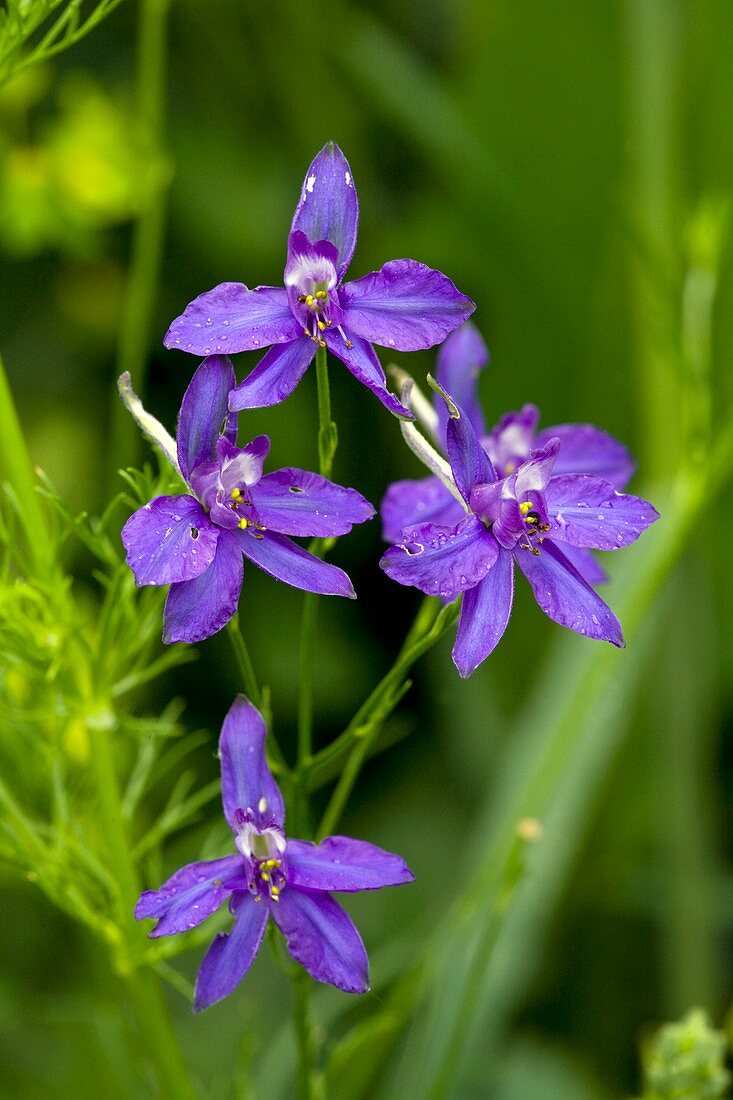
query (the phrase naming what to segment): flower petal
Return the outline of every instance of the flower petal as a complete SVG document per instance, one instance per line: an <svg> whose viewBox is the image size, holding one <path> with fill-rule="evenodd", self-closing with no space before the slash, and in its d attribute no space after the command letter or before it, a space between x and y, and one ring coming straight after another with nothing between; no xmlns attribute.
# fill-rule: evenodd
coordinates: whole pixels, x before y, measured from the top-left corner
<svg viewBox="0 0 733 1100"><path fill-rule="evenodd" d="M329 141L312 162L306 174L291 226L291 232L301 230L311 242L327 240L337 248L339 257L338 274L340 279L351 261L356 242L359 212L357 196L350 167L338 145Z"/></svg>
<svg viewBox="0 0 733 1100"><path fill-rule="evenodd" d="M430 522L437 525L454 526L459 523L465 514L459 503L437 477L429 477L424 479L399 481L389 486L380 508L383 524L382 538L389 543L397 543L402 541L402 532L404 528L423 522Z"/></svg>
<svg viewBox="0 0 733 1100"><path fill-rule="evenodd" d="M260 521L265 527L283 534L311 537L331 537L348 533L354 524L365 522L375 515L375 508L356 490L340 486L317 474L293 468L285 468L265 475L251 491L251 497Z"/></svg>
<svg viewBox="0 0 733 1100"><path fill-rule="evenodd" d="M251 810L265 826L274 822L282 828L285 818L285 808L281 793L268 767L265 752L267 729L261 714L244 695L239 695L230 708L223 723L219 743L219 754L221 762L222 798L225 817L231 828L237 832L235 816L236 809Z"/></svg>
<svg viewBox="0 0 733 1100"><path fill-rule="evenodd" d="M250 290L243 283L226 282L196 297L186 308L183 314L173 321L164 339L164 346L198 355L207 355L211 353L232 354L290 341L300 335L300 325L291 312L287 293L284 288L263 286Z"/></svg>
<svg viewBox="0 0 733 1100"><path fill-rule="evenodd" d="M403 532L404 543L392 547L381 557L380 566L391 578L401 584L415 587L429 595L438 595L449 600L482 581L495 562L499 553L498 545L492 535L477 517L468 514L456 527L442 527L429 523L414 525Z"/></svg>
<svg viewBox="0 0 733 1100"><path fill-rule="evenodd" d="M554 436L540 447L533 449L526 460L519 467L513 477L513 488L516 499L520 503L531 493L544 491L552 476L554 467L560 448L560 441Z"/></svg>
<svg viewBox="0 0 733 1100"><path fill-rule="evenodd" d="M228 495L236 487L254 487L262 477L264 463L270 451L270 438L266 435L258 435L243 448L236 447L223 438L217 446L217 457L220 467L220 483L224 493Z"/></svg>
<svg viewBox="0 0 733 1100"><path fill-rule="evenodd" d="M456 640L452 653L453 660L461 676L466 678L488 657L502 637L509 620L513 599L514 575L513 557L510 552L502 550L487 577L478 585L464 593Z"/></svg>
<svg viewBox="0 0 733 1100"><path fill-rule="evenodd" d="M326 837L319 846L305 841L289 840L287 848L288 885L318 891L353 892L403 884L414 881L414 875L400 856L387 852L367 842L340 836Z"/></svg>
<svg viewBox="0 0 733 1100"><path fill-rule="evenodd" d="M458 416L450 415L446 429L446 438L448 454L455 482L466 502L470 503L471 491L476 485L493 483L497 480L493 465L482 445L467 414L458 408Z"/></svg>
<svg viewBox="0 0 733 1100"><path fill-rule="evenodd" d="M587 583L594 586L600 584L609 583L609 575L594 556L590 550L578 547L565 543L562 549L563 553L569 560Z"/></svg>
<svg viewBox="0 0 733 1100"><path fill-rule="evenodd" d="M520 411L506 414L484 440L484 444L498 473L502 476L511 474L517 466L527 458L533 446L539 446L535 442L535 433L539 417L539 411L535 405L525 404Z"/></svg>
<svg viewBox="0 0 733 1100"><path fill-rule="evenodd" d="M489 351L479 331L472 322L466 322L447 337L438 350L436 362L436 379L469 418L478 436L485 435L485 423L477 392L479 374L489 362ZM448 415L446 407L439 394L434 395L434 405L439 421L438 439L444 441Z"/></svg>
<svg viewBox="0 0 733 1100"><path fill-rule="evenodd" d="M368 960L361 937L347 914L327 893L314 893L288 886L281 892L278 904L272 906L272 915L286 939L289 953L318 981L329 983L347 993L363 993L369 990Z"/></svg>
<svg viewBox="0 0 733 1100"><path fill-rule="evenodd" d="M452 282L442 273L414 260L402 259L388 262L380 269L342 287L338 295L344 312L344 326L348 331L368 341L399 351L411 351L429 348L440 343L472 314L475 308L473 301L460 293Z"/></svg>
<svg viewBox="0 0 733 1100"><path fill-rule="evenodd" d="M171 585L165 605L163 641L167 644L178 642L194 643L203 640L223 628L236 610L243 578L243 564L241 551L236 536L230 532L221 530L219 536L215 557L208 569L194 580Z"/></svg>
<svg viewBox="0 0 733 1100"><path fill-rule="evenodd" d="M232 444L236 441L237 429L236 417L228 412L228 396L236 381L233 366L227 357L213 354L203 361L195 373L185 393L178 418L177 439L178 466L187 482L193 470L202 463L213 461L216 453L216 445L223 427L223 435Z"/></svg>
<svg viewBox="0 0 733 1100"><path fill-rule="evenodd" d="M135 919L155 918L159 922L149 934L151 938L185 932L196 926L217 910L234 889L243 889L246 885L246 877L242 857L237 854L210 861L195 862L178 870L157 890L143 892L135 908Z"/></svg>
<svg viewBox="0 0 733 1100"><path fill-rule="evenodd" d="M138 585L162 585L192 580L204 572L213 561L220 532L210 521L199 502L190 495L157 497L136 511L123 526L121 536L126 552L126 558Z"/></svg>
<svg viewBox="0 0 733 1100"><path fill-rule="evenodd" d="M240 547L245 556L265 572L277 579L296 588L325 595L337 595L349 598L357 598L351 582L343 570L314 556L284 536L273 531L261 532L246 530L237 532Z"/></svg>
<svg viewBox="0 0 733 1100"><path fill-rule="evenodd" d="M591 424L565 424L548 428L539 433L534 445L540 447L553 437L560 438L561 446L554 470L556 474L567 473L583 473L595 475L608 481L617 489L621 489L627 484L635 469L636 463L627 449L613 437Z"/></svg>
<svg viewBox="0 0 733 1100"><path fill-rule="evenodd" d="M372 391L386 408L399 417L411 420L415 417L387 388L385 375L377 356L370 344L349 334L349 345L339 333L330 330L325 333L325 339L329 350L344 363L352 375L360 382Z"/></svg>
<svg viewBox="0 0 733 1100"><path fill-rule="evenodd" d="M212 943L202 963L197 977L194 1000L194 1011L198 1012L222 999L232 992L248 971L260 947L269 915L267 906L261 903L257 904L251 894L243 891L235 893L231 906L236 920L229 934L219 933Z"/></svg>
<svg viewBox="0 0 733 1100"><path fill-rule="evenodd" d="M232 390L229 399L229 408L235 411L251 408L268 407L282 402L294 391L314 357L316 349L314 341L304 335L299 327L296 338L283 346L271 348L242 382Z"/></svg>
<svg viewBox="0 0 733 1100"><path fill-rule="evenodd" d="M518 551L515 556L518 563L531 585L538 604L550 619L573 630L582 635L610 642L616 646L623 647L624 643L621 626L613 612L587 583L564 554L549 540L545 540L539 555L534 555L528 551Z"/></svg>
<svg viewBox="0 0 733 1100"><path fill-rule="evenodd" d="M567 474L551 478L545 491L548 515L553 525L552 537L579 547L614 550L630 545L660 516L647 501L632 495L618 493L609 482L593 476Z"/></svg>

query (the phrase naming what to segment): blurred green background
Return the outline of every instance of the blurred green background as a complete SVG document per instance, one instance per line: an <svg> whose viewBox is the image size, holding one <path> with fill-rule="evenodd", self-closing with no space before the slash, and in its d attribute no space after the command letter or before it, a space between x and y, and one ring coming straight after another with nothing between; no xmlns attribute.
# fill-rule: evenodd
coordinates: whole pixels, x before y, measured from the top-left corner
<svg viewBox="0 0 733 1100"><path fill-rule="evenodd" d="M715 236L720 274L711 335L714 421L730 407L733 340L733 257L724 219L733 187L733 7L728 0L548 0L398 0L320 5L173 0L167 21L166 113L137 109L138 5L126 2L71 52L19 75L0 92L0 344L32 453L72 509L98 512L120 485L115 470L150 457L116 411L115 377L128 364L149 408L171 427L196 361L161 347L165 328L193 296L221 281L279 283L290 219L305 168L326 139L338 141L351 163L361 202L361 232L351 272L356 277L395 257L410 256L443 270L479 304L475 316L493 354L480 386L489 422L531 400L541 407L543 424L591 420L621 438L640 459L635 487L663 507L685 438L677 375L685 272ZM618 719L617 735L586 784L568 793L568 827L538 859L548 874L526 924L524 946L498 981L495 1017L472 1043L456 1096L524 1100L620 1097L639 1089L638 1046L648 1028L699 1004L722 1026L731 1002L733 899L731 856L733 758L730 550L733 527L727 489L711 501L652 613L647 659ZM537 672L561 629L545 621L523 583L503 645L467 684L459 682L445 641L423 661L393 727L411 736L367 767L341 828L402 853L419 876L414 887L350 901L372 958L375 1011L409 941L427 937L460 888L454 868L477 822L501 795L502 764ZM134 1035L104 955L83 929L56 912L31 884L4 870L0 992L0 1094L10 1096L140 1096L127 1060ZM382 547L376 521L344 540L334 556L356 580L358 604L323 606L317 673L317 743L333 738L389 663L418 604L417 593L391 585L376 566ZM255 1096L273 1095L288 985L265 953L231 999L196 1019L178 990L169 996L189 1060L213 1097L245 1094L248 1059L276 1068ZM390 480L419 473L393 419L336 364L331 383L340 439L334 476L378 502ZM277 727L286 747L294 742L297 680L294 642L302 598L250 569L241 606L242 625L260 676L271 686ZM197 661L155 683L156 707L181 696L186 728L209 732L195 759L201 784L215 778L214 739L238 683L230 651L221 635L198 647ZM240 441L264 430L272 436L272 465L317 465L315 384L310 375L283 407L240 415ZM147 221L164 225L163 250L143 347L130 335L125 295L134 236ZM215 804L166 848L165 872L197 856L219 813ZM89 587L89 559L72 545L68 560L81 588ZM433 366L433 352L397 357L419 379ZM344 1011L340 995L324 991L316 1014ZM175 960L187 978L195 975L199 948ZM561 643L571 655L598 644L571 637ZM239 356L239 378L257 360ZM538 721L552 722L555 695Z"/></svg>

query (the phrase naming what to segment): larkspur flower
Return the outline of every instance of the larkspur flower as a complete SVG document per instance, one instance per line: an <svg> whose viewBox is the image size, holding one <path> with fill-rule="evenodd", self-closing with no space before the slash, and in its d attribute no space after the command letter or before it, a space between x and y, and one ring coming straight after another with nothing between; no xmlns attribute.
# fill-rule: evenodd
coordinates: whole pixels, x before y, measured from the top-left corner
<svg viewBox="0 0 733 1100"><path fill-rule="evenodd" d="M562 445L558 436L532 451L507 475L499 477L468 416L445 394L450 413L445 434L449 461L444 484L460 501L461 517L457 523L421 522L400 530L400 543L387 550L380 564L392 579L449 601L463 594L453 660L462 676L469 676L497 645L508 623L513 599L514 563L526 575L540 608L554 621L581 634L623 647L622 629L616 617L568 557L564 548L614 550L631 544L659 517L655 509L643 499L618 492L611 483L593 474L553 474ZM443 461L435 454L436 468Z"/></svg>
<svg viewBox="0 0 733 1100"><path fill-rule="evenodd" d="M342 570L317 558L292 541L288 536L329 537L348 533L353 525L372 518L376 510L357 491L340 486L314 473L288 467L263 475L263 464L270 447L268 436L259 436L242 449L236 447L236 415L228 412L227 401L235 377L231 362L224 356L210 356L199 366L183 398L178 422L177 445L170 439L169 456L191 490L191 494L158 497L135 512L126 523L121 535L137 585L171 585L165 607L164 642L197 642L220 630L235 613L241 591L245 557L274 578L306 591L356 598L350 579ZM155 421L145 413L137 414L142 426Z"/></svg>
<svg viewBox="0 0 733 1100"><path fill-rule="evenodd" d="M436 380L467 416L499 476L511 475L534 449L542 448L553 438L560 439L561 445L552 474L588 474L602 478L618 490L625 488L635 469L635 463L627 449L616 439L592 424L574 423L557 425L538 431L539 411L533 404L525 404L520 411L507 413L489 432L478 397L478 377L489 361L489 350L476 326L469 321L451 334L439 349L436 362ZM441 481L434 477L394 482L388 490L381 506L384 540L391 543L399 542L402 529L420 522L455 525L463 516L461 505ZM436 392L432 409L427 405L422 411L421 420L438 447L445 453L448 413L442 397ZM566 545L565 552L583 577L591 584L607 582L607 574L588 548Z"/></svg>
<svg viewBox="0 0 733 1100"><path fill-rule="evenodd" d="M235 922L230 932L216 936L201 966L196 983L194 1010L201 1010L229 995L246 974L258 951L270 916L286 938L288 953L316 979L353 994L369 990L368 960L363 943L349 916L331 896L332 892L348 893L410 883L415 878L401 858L364 841L338 836L328 837L318 844L286 838L284 830L285 811L282 795L265 761L266 726L260 714L243 695L233 704L223 724L219 745L224 816L233 832L236 852L218 859L190 864L180 869L157 890L143 892L134 911L137 919L154 918L158 921L150 936L172 935L193 929L228 900Z"/></svg>
<svg viewBox="0 0 733 1100"><path fill-rule="evenodd" d="M226 282L197 297L170 326L164 345L200 355L249 351L271 345L271 349L231 395L230 408L234 410L274 405L284 400L297 386L319 347L325 347L393 413L406 418L413 416L386 387L385 376L372 343L399 351L423 350L439 343L474 311L474 302L462 295L445 275L411 259L394 260L354 282L342 283L357 241L358 201L350 167L339 147L329 142L314 159L306 174L289 235L283 288L263 286L250 290L242 283Z"/></svg>

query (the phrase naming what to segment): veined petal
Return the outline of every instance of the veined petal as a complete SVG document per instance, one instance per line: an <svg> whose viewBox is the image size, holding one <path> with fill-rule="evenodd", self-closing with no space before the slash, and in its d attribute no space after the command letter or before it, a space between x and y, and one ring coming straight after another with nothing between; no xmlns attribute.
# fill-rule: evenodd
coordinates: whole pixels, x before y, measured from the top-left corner
<svg viewBox="0 0 733 1100"><path fill-rule="evenodd" d="M195 373L185 393L179 415L177 433L177 448L179 467L186 481L190 481L191 472L203 463L213 461L216 453L216 445L223 427L223 435L232 445L236 441L237 429L236 416L228 412L228 396L236 381L233 365L226 356L212 355L203 361Z"/></svg>
<svg viewBox="0 0 733 1100"><path fill-rule="evenodd" d="M446 436L448 455L456 484L466 502L470 504L471 491L476 485L496 482L496 475L493 466L476 433L470 419L459 407L458 416L449 415L446 430Z"/></svg>
<svg viewBox="0 0 733 1100"><path fill-rule="evenodd" d="M388 410L399 417L411 420L415 417L387 388L385 375L377 356L370 344L348 333L349 345L339 334L331 329L324 334L328 349L345 364L350 373L360 382L372 391Z"/></svg>
<svg viewBox="0 0 733 1100"><path fill-rule="evenodd" d="M122 529L121 536L126 552L126 560L132 571L137 585L162 585L192 580L204 572L214 559L219 535L218 529L212 524L199 502L190 495L157 497L132 514Z"/></svg>
<svg viewBox="0 0 733 1100"><path fill-rule="evenodd" d="M236 610L243 578L243 564L241 551L236 536L228 531L220 530L215 557L206 571L194 580L171 585L165 605L163 641L167 644L178 642L194 643L209 637L224 627Z"/></svg>
<svg viewBox="0 0 733 1100"><path fill-rule="evenodd" d="M564 554L549 540L544 541L539 556L527 551L517 551L515 556L518 563L531 585L538 604L550 619L582 635L610 642L617 647L623 647L624 643L621 626L613 612L587 583Z"/></svg>
<svg viewBox="0 0 733 1100"><path fill-rule="evenodd" d="M294 391L314 357L316 349L314 341L303 335L299 327L297 337L283 346L271 348L243 381L232 390L229 399L229 408L235 411L250 408L268 407L280 403Z"/></svg>
<svg viewBox="0 0 733 1100"><path fill-rule="evenodd" d="M221 762L222 798L225 817L231 828L237 833L235 814L238 809L250 809L265 826L273 822L282 828L285 818L285 809L282 795L268 767L265 752L267 729L261 714L244 695L239 695L230 708L223 723L219 743L219 754Z"/></svg>
<svg viewBox="0 0 733 1100"><path fill-rule="evenodd" d="M328 142L312 162L306 174L291 226L291 232L301 230L310 241L328 240L338 251L338 275L340 279L350 263L356 243L359 213L357 196L350 167L339 147L334 142Z"/></svg>
<svg viewBox="0 0 733 1100"><path fill-rule="evenodd" d="M414 876L402 858L367 842L341 836L327 837L319 846L305 841L290 840L287 847L288 885L315 891L354 892L404 884L414 881Z"/></svg>
<svg viewBox="0 0 733 1100"><path fill-rule="evenodd" d="M513 599L514 573L513 555L508 551L502 550L487 577L479 584L465 592L463 596L456 640L452 654L454 662L461 676L466 678L488 657L502 637L510 617Z"/></svg>
<svg viewBox="0 0 733 1100"><path fill-rule="evenodd" d="M327 240L311 240L301 230L295 230L289 234L287 256L284 278L286 288L296 288L304 294L313 293L317 289L332 290L337 284L338 249ZM292 309L293 297L289 293L289 301Z"/></svg>
<svg viewBox="0 0 733 1100"><path fill-rule="evenodd" d="M222 437L217 447L217 456L220 466L220 477L221 487L227 496L234 488L244 486L252 488L262 479L263 466L270 449L270 438L266 435L261 435L256 437L242 449L235 447Z"/></svg>
<svg viewBox="0 0 733 1100"><path fill-rule="evenodd" d="M290 309L287 293L284 288L263 286L250 290L243 283L226 282L196 297L186 308L183 314L173 321L164 339L164 346L198 355L238 353L293 340L300 334L300 326Z"/></svg>
<svg viewBox="0 0 733 1100"><path fill-rule="evenodd" d="M451 333L438 349L436 364L436 379L470 420L478 437L485 434L485 423L477 392L479 374L489 362L489 351L479 331L471 321L465 323ZM439 421L439 439L444 441L448 415L445 404L439 395L434 394L434 405Z"/></svg>
<svg viewBox="0 0 733 1100"><path fill-rule="evenodd" d="M437 595L449 600L483 580L497 559L499 551L496 541L481 521L473 515L468 515L455 527L442 527L429 523L419 524L403 531L404 542L389 549L382 557L380 565L390 578L401 584L415 587L429 595Z"/></svg>
<svg viewBox="0 0 733 1100"><path fill-rule="evenodd" d="M623 489L633 474L636 464L629 451L621 443L605 432L591 424L565 424L548 428L537 434L535 446L540 447L554 437L560 439L561 445L554 469L555 474L582 473L595 475L609 482L617 489Z"/></svg>
<svg viewBox="0 0 733 1100"><path fill-rule="evenodd" d="M235 922L229 934L219 933L212 943L202 963L197 977L194 1001L194 1011L198 1012L222 999L232 992L248 971L260 947L269 915L267 905L255 902L250 893L242 891L235 894L231 904Z"/></svg>
<svg viewBox="0 0 733 1100"><path fill-rule="evenodd" d="M437 477L429 477L418 480L405 480L394 483L387 490L380 509L383 523L382 537L389 543L402 542L402 529L419 523L428 522L443 526L455 526L466 514L456 499Z"/></svg>
<svg viewBox="0 0 733 1100"><path fill-rule="evenodd" d="M337 595L349 598L356 598L351 581L343 570L314 556L284 536L273 531L261 532L246 530L236 532L242 553L266 573L287 584L299 589L325 595Z"/></svg>
<svg viewBox="0 0 733 1100"><path fill-rule="evenodd" d="M564 543L562 549L563 554L565 555L587 583L594 586L600 584L608 583L609 575L594 556L590 550Z"/></svg>
<svg viewBox="0 0 733 1100"><path fill-rule="evenodd" d="M265 475L251 491L251 498L261 523L267 528L283 534L307 537L330 537L348 533L354 525L370 520L375 514L375 508L356 490L340 486L317 474L293 468L285 468Z"/></svg>
<svg viewBox="0 0 733 1100"><path fill-rule="evenodd" d="M560 440L554 437L541 447L532 450L526 460L519 467L514 477L513 484L516 499L521 502L529 493L544 491L552 475L556 459L560 449Z"/></svg>
<svg viewBox="0 0 733 1100"><path fill-rule="evenodd" d="M618 493L609 482L593 476L567 474L551 478L545 491L548 515L553 525L552 537L579 547L614 550L630 545L660 516L647 501L632 495Z"/></svg>
<svg viewBox="0 0 733 1100"><path fill-rule="evenodd" d="M286 939L289 953L318 981L329 983L347 993L363 993L369 990L368 960L361 937L345 911L326 893L313 893L289 886L282 890L278 904L272 906L272 915Z"/></svg>
<svg viewBox="0 0 733 1100"><path fill-rule="evenodd" d="M539 417L539 411L535 405L525 404L519 412L511 412L504 416L488 436L484 438L483 443L497 471L500 476L510 475L528 456L535 443L535 433Z"/></svg>
<svg viewBox="0 0 733 1100"><path fill-rule="evenodd" d="M341 305L344 311L344 328L364 340L400 351L411 351L429 348L441 342L473 313L475 304L460 292L444 274L414 260L404 259L389 261L380 269L342 287L339 293Z"/></svg>
<svg viewBox="0 0 733 1100"><path fill-rule="evenodd" d="M155 918L159 922L149 934L151 938L185 932L198 925L219 908L233 890L246 888L246 875L241 855L231 855L219 859L192 863L175 872L158 890L143 892L135 908L135 919Z"/></svg>

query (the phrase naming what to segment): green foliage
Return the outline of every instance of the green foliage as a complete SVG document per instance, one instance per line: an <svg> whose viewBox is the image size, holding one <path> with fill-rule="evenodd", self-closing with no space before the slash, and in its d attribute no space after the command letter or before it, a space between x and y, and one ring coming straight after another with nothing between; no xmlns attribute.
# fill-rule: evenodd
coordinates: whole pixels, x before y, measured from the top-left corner
<svg viewBox="0 0 733 1100"><path fill-rule="evenodd" d="M730 1049L724 1032L714 1030L706 1012L697 1009L690 1011L680 1022L663 1025L645 1045L643 1053L644 1086L643 1100L717 1100L729 1094L731 1075L724 1065Z"/></svg>
<svg viewBox="0 0 733 1100"><path fill-rule="evenodd" d="M98 25L122 0L5 0L5 6L0 9L0 86L16 73L31 65L48 59L64 51L79 41Z"/></svg>

